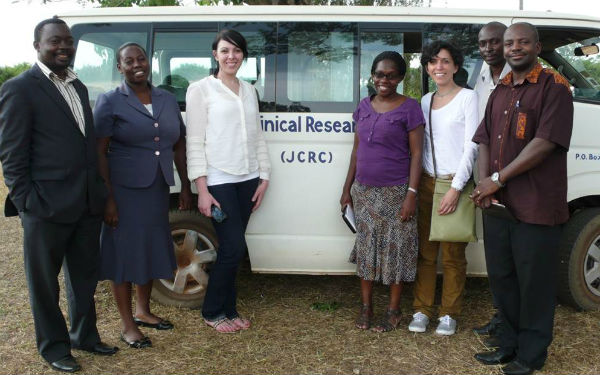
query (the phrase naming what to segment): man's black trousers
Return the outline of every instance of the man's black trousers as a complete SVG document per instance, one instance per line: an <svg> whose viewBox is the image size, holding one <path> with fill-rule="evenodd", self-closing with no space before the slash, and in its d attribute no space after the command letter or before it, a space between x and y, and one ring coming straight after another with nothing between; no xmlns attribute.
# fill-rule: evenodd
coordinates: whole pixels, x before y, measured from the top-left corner
<svg viewBox="0 0 600 375"><path fill-rule="evenodd" d="M562 229L562 225L548 226L516 222L492 216L487 214L484 232L486 263L490 285L504 323L499 333L503 349L515 351L519 359L533 368L541 368L546 360L548 347L552 341L554 313L556 301L556 287L557 253Z"/></svg>
<svg viewBox="0 0 600 375"><path fill-rule="evenodd" d="M24 231L24 260L30 300L34 321L37 346L42 357L50 363L58 360L71 353L71 348L91 348L100 341L96 325L96 315L94 297L98 276L97 272L99 252L99 240L101 217L85 215L74 223L56 223L25 213L20 213ZM69 312L70 327L69 331L59 305L59 290L58 275L63 267Z"/></svg>

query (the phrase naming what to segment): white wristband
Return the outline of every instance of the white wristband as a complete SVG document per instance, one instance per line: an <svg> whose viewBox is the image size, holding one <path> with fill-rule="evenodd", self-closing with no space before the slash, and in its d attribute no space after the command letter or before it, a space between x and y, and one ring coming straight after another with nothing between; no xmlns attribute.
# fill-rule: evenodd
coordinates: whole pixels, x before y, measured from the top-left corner
<svg viewBox="0 0 600 375"><path fill-rule="evenodd" d="M417 194L417 190L411 187L408 187L408 191L410 191L416 194Z"/></svg>

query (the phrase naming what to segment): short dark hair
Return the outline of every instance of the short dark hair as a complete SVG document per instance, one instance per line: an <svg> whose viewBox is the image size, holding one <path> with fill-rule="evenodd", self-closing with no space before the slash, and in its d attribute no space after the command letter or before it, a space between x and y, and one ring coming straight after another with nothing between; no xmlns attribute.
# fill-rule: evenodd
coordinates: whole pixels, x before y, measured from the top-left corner
<svg viewBox="0 0 600 375"><path fill-rule="evenodd" d="M140 49L144 54L147 58L147 55L145 49L139 44L134 42L127 42L123 44L117 49L117 50L115 54L115 59L117 63L120 63L120 55L123 50L129 47L136 47Z"/></svg>
<svg viewBox="0 0 600 375"><path fill-rule="evenodd" d="M398 52L392 51L384 51L376 56L372 64L371 70L371 74L375 73L378 63L385 60L389 60L393 62L396 66L397 71L401 76L405 75L407 67L404 59Z"/></svg>
<svg viewBox="0 0 600 375"><path fill-rule="evenodd" d="M496 21L492 21L484 25L480 30L480 31L487 28L495 29L499 29L502 33L505 31L506 31L507 27L506 25L500 22Z"/></svg>
<svg viewBox="0 0 600 375"><path fill-rule="evenodd" d="M450 54L454 63L458 67L458 71L461 68L464 60L463 54L460 48L449 42L445 41L441 41L437 40L423 47L423 49L420 61L423 66L427 66L428 63L432 61L435 56L439 53L441 49L446 49Z"/></svg>
<svg viewBox="0 0 600 375"><path fill-rule="evenodd" d="M222 39L234 45L242 50L243 56L245 60L249 56L248 52L246 39L238 31L231 29L223 29L219 32L218 32L212 44L212 50L216 52L218 44ZM217 66L213 73L216 78L219 68L217 63Z"/></svg>
<svg viewBox="0 0 600 375"><path fill-rule="evenodd" d="M61 19L56 16L52 17L54 18L51 18L43 20L36 25L34 29L34 41L36 42L40 42L41 38L42 30L45 25L52 24L58 24L67 25L65 21Z"/></svg>
<svg viewBox="0 0 600 375"><path fill-rule="evenodd" d="M532 33L534 37L534 42L539 42L539 35L538 31L536 27L530 23L526 22L517 22L513 24L508 27L510 28L514 26L523 26L529 29Z"/></svg>

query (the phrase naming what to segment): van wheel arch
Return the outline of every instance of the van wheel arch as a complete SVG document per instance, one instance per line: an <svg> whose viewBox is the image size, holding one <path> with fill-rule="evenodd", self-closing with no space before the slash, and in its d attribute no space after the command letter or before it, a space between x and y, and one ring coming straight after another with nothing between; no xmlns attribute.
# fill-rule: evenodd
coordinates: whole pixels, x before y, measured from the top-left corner
<svg viewBox="0 0 600 375"><path fill-rule="evenodd" d="M584 209L576 212L564 226L558 255L559 261L557 293L560 301L579 310L600 310L600 207Z"/></svg>

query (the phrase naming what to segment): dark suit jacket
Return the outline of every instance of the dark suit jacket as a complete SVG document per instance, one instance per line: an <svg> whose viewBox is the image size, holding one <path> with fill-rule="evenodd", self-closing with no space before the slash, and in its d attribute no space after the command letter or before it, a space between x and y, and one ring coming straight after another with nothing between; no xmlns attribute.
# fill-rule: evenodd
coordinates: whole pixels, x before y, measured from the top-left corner
<svg viewBox="0 0 600 375"><path fill-rule="evenodd" d="M68 105L56 87L35 64L31 69L4 83L0 91L0 160L2 164L5 182L9 189L9 196L5 205L5 213L11 216L21 211L56 222L69 223L77 221L84 213L99 214L103 212L106 195L106 188L97 168L97 163L93 119L86 87L78 80L74 81L74 85L81 100L84 112L86 136L83 135Z"/></svg>
<svg viewBox="0 0 600 375"><path fill-rule="evenodd" d="M93 112L96 132L96 137L111 137L109 152L107 156L109 164L111 183L133 188L144 188L150 186L155 180L159 166L168 185L174 185L173 159L174 155L173 146L185 132L185 128L175 96L167 91L153 87L151 89L153 115L152 116L124 81L120 87L102 94L98 98Z"/></svg>

